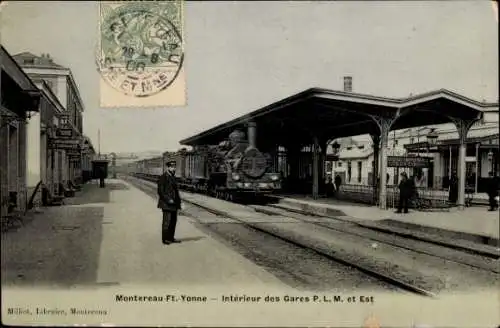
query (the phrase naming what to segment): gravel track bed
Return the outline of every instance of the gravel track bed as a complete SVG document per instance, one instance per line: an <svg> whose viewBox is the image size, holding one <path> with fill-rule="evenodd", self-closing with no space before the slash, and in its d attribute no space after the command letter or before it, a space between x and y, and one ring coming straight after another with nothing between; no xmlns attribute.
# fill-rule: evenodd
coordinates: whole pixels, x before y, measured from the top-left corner
<svg viewBox="0 0 500 328"><path fill-rule="evenodd" d="M311 246L341 257L350 262L356 263L422 288L436 293L444 291L462 292L481 289L491 290L500 286L499 277L494 273L452 262L439 258L384 244L378 244L376 249L371 246L373 242L362 238L333 231L310 223L294 224L257 224L264 228Z"/></svg>
<svg viewBox="0 0 500 328"><path fill-rule="evenodd" d="M491 271L496 273L500 273L500 261L492 258L478 255L474 255L469 253L422 241L406 238L400 236L376 231L356 225L355 223L351 223L326 217L313 217L291 212L258 206L251 207L265 212L278 214L282 216L286 216L309 222L335 230L343 231L349 233L365 238L418 252L474 267L480 269Z"/></svg>
<svg viewBox="0 0 500 328"><path fill-rule="evenodd" d="M230 219L217 216L193 205L184 203L182 212L197 228L244 256L274 275L286 284L298 290L308 291L337 292L367 291L372 292L387 292L394 291L400 294L406 292L377 279L370 277L354 268L338 264L325 257L320 255L313 251L299 247L264 233L255 230L240 222ZM156 190L153 184L134 179L126 179L130 183L152 197L156 197Z"/></svg>
<svg viewBox="0 0 500 328"><path fill-rule="evenodd" d="M214 223L214 219L222 219L194 206L186 206L185 212L193 220L196 227L233 249L263 268L272 273L285 283L299 290L310 291L324 291L347 292L354 290L376 292L399 291L398 289L376 279L369 277L355 269L339 265L313 251L301 248L261 232L255 230L243 224L237 222L229 223Z"/></svg>

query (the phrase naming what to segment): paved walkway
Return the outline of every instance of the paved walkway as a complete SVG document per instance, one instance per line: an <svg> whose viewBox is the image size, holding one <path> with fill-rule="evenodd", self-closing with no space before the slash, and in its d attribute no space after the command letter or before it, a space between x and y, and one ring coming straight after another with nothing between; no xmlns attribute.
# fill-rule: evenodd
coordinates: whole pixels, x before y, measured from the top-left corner
<svg viewBox="0 0 500 328"><path fill-rule="evenodd" d="M460 210L453 208L448 212L422 212L413 210L406 214L398 214L394 213L394 209L382 210L377 207L353 203L331 199L322 199L314 200L305 196L283 197L281 203L292 205L296 204L304 209L314 209L320 212L329 211L334 211L334 215L345 216L349 216L355 219L364 220L393 220L435 228L495 238L499 238L500 233L499 218L499 211L494 211L490 212L484 207L470 207Z"/></svg>
<svg viewBox="0 0 500 328"><path fill-rule="evenodd" d="M95 182L88 184L73 198L65 199L65 206L43 208L42 213L33 215L33 219L20 229L2 234L2 284L21 286L57 286L61 287L99 285L172 285L178 287L185 285L216 286L223 285L227 288L255 286L281 288L285 287L277 278L199 230L183 216L179 216L176 237L182 243L166 246L161 243L161 211L156 208L156 200L122 180L108 180L105 188L99 188Z"/></svg>

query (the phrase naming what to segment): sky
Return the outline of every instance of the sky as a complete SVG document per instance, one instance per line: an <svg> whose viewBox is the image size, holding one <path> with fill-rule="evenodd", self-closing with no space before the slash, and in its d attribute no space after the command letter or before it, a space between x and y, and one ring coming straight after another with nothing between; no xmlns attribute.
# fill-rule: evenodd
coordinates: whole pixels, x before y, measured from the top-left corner
<svg viewBox="0 0 500 328"><path fill-rule="evenodd" d="M179 141L214 126L311 87L342 90L344 75L353 76L353 92L391 97L402 97L444 88L480 101L498 102L498 24L492 3L488 1L471 1L339 2L335 1L315 2L240 2L232 1L210 2L186 1L184 25L187 105L181 107L108 109L99 107L99 76L95 62L98 14L98 3L93 1L29 2L16 1L3 6L0 30L2 44L11 55L26 51L39 55L49 53L55 62L71 69L85 106L83 129L96 147L99 128L101 153L175 150L180 147Z"/></svg>

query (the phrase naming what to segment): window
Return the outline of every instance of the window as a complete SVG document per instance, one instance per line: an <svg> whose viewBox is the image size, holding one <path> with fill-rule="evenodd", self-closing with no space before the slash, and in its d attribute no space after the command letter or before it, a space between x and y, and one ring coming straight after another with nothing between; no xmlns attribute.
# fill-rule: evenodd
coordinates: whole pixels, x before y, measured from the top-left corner
<svg viewBox="0 0 500 328"><path fill-rule="evenodd" d="M413 144L415 139L413 136L411 139L410 137L410 144Z"/></svg>
<svg viewBox="0 0 500 328"><path fill-rule="evenodd" d="M28 58L30 59L26 59L24 60L24 64L34 65L33 64L35 63L34 58Z"/></svg>
<svg viewBox="0 0 500 328"><path fill-rule="evenodd" d="M342 167L342 162L338 161L340 162L337 162L337 167Z"/></svg>
<svg viewBox="0 0 500 328"><path fill-rule="evenodd" d="M344 91L347 92L352 92L352 77L350 76L345 76L344 79Z"/></svg>
<svg viewBox="0 0 500 328"><path fill-rule="evenodd" d="M360 161L358 161L358 182L360 183L362 179L362 162Z"/></svg>
<svg viewBox="0 0 500 328"><path fill-rule="evenodd" d="M398 144L398 140L395 140L394 143L397 147Z"/></svg>

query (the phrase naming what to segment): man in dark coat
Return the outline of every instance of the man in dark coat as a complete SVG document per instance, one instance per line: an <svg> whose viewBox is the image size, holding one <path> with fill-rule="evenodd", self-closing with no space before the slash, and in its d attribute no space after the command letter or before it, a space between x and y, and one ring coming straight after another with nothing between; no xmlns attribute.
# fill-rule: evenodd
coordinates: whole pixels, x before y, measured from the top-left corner
<svg viewBox="0 0 500 328"><path fill-rule="evenodd" d="M181 201L175 177L175 173L176 165L175 160L165 163L166 167L165 173L160 176L158 182L158 194L159 198L158 203L158 208L161 208L163 213L162 232L162 240L164 244L169 244L177 242L174 238L177 219L177 213L180 208L181 210Z"/></svg>
<svg viewBox="0 0 500 328"><path fill-rule="evenodd" d="M399 184L399 200L398 209L396 213L408 213L408 208L409 202L411 198L414 194L415 189L415 185L413 179L408 178L406 172L402 172L400 176L401 176L401 180Z"/></svg>
<svg viewBox="0 0 500 328"><path fill-rule="evenodd" d="M450 179L449 186L449 202L452 204L456 204L456 203L458 199L458 183L459 185L458 177L455 171L453 173Z"/></svg>
<svg viewBox="0 0 500 328"><path fill-rule="evenodd" d="M490 208L487 210L492 211L496 211L498 207L498 204L496 198L498 196L499 184L498 177L494 175L494 173L493 172L489 172L489 178L487 181L487 186L486 191L489 198L489 204Z"/></svg>

